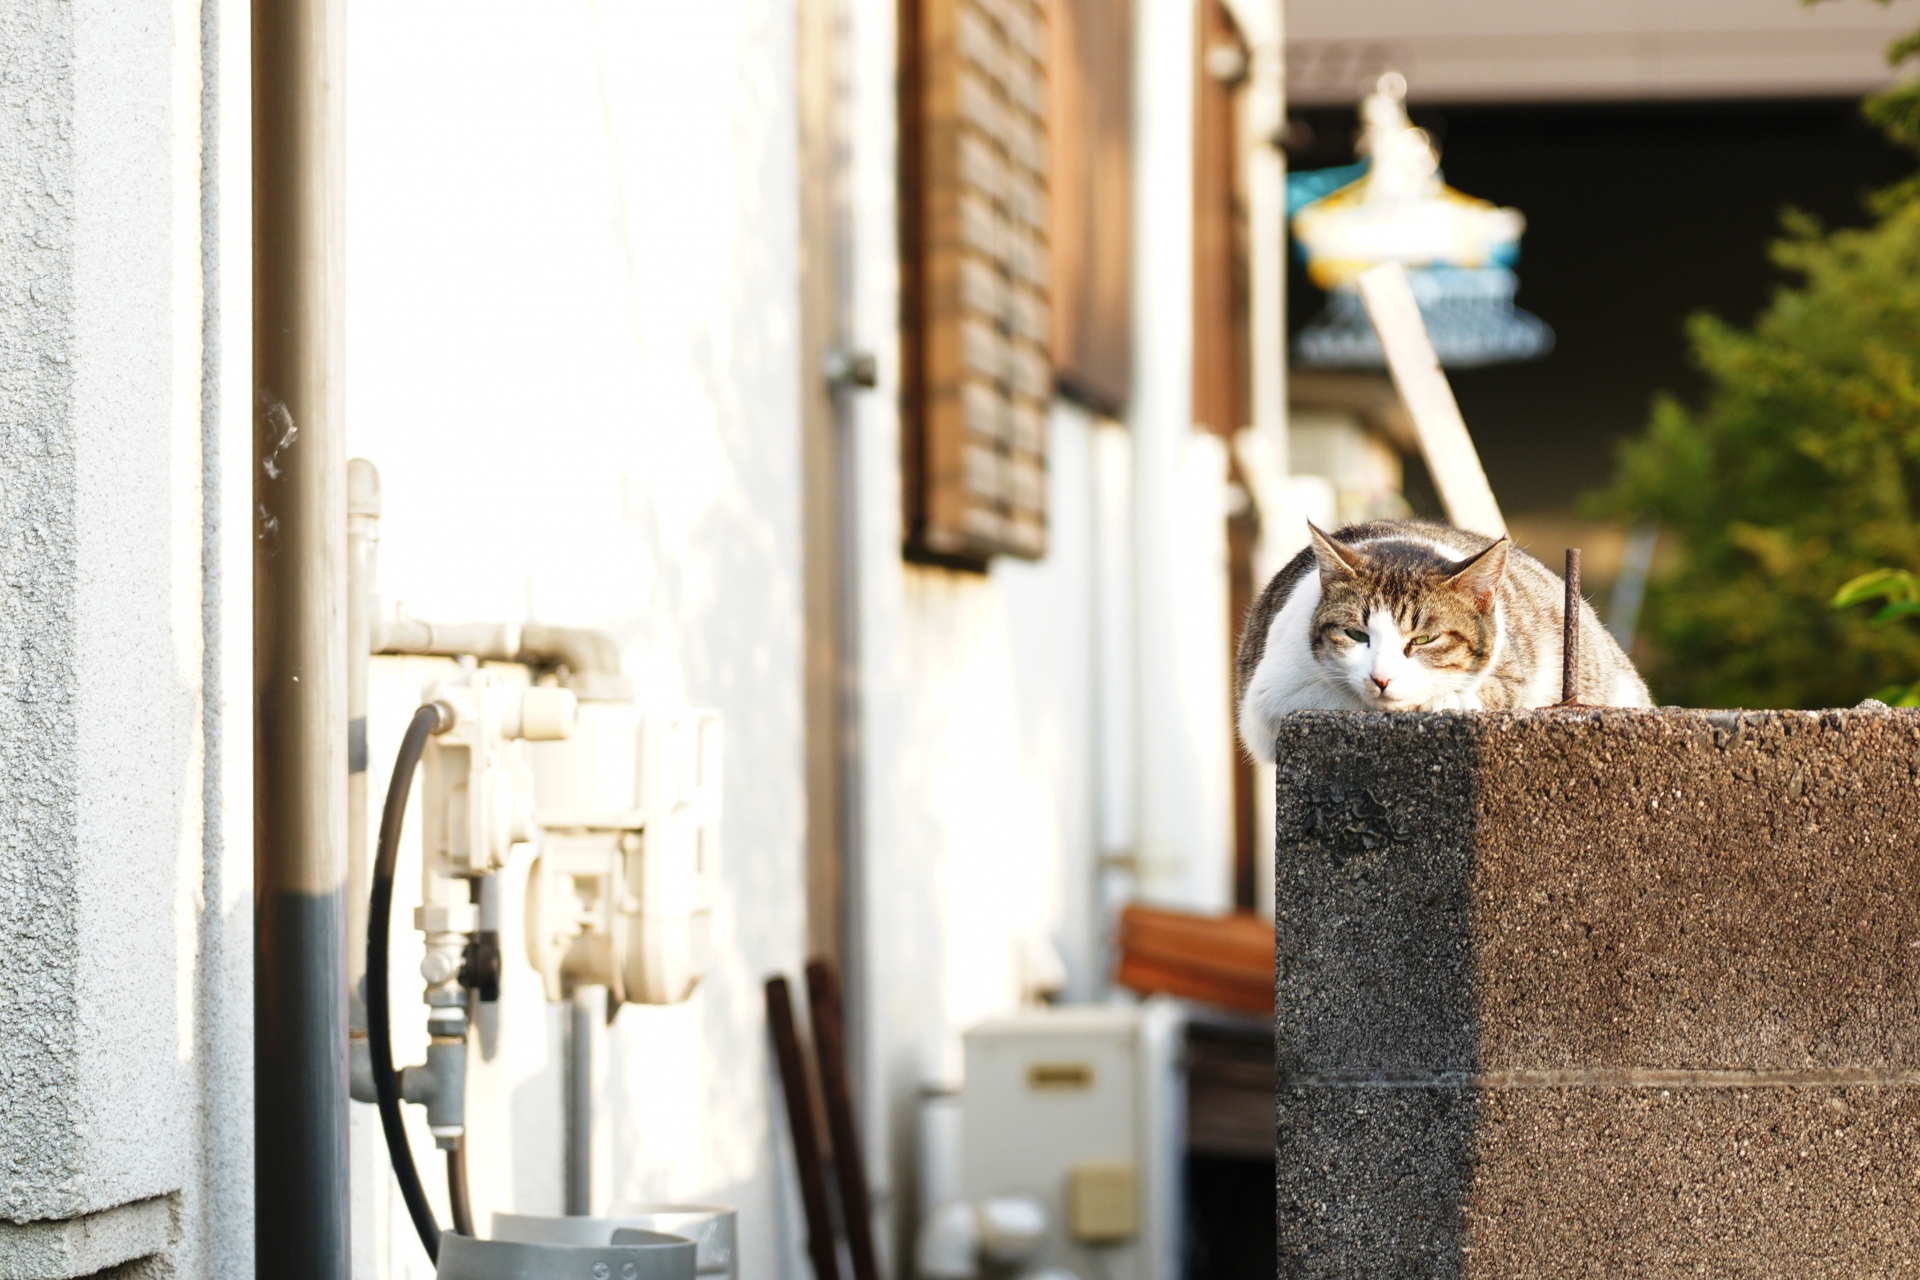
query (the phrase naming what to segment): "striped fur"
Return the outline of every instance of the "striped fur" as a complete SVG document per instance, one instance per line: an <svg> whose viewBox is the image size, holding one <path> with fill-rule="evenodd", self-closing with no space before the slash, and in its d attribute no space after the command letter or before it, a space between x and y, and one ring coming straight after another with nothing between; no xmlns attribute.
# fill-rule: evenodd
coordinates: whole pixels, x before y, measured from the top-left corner
<svg viewBox="0 0 1920 1280"><path fill-rule="evenodd" d="M1241 739L1257 758L1271 760L1278 716L1300 709L1403 710L1516 709L1551 705L1561 700L1563 583L1559 575L1507 542L1424 521L1384 521L1348 527L1331 536L1312 529L1313 542L1272 579L1249 613L1236 661L1236 701ZM1647 687L1589 605L1582 601L1577 697L1589 705L1652 706Z"/></svg>

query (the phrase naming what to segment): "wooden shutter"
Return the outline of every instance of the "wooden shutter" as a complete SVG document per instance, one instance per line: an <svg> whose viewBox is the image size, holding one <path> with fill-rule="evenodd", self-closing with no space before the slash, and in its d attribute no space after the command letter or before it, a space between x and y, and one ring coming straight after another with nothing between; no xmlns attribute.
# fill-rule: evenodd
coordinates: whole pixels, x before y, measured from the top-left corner
<svg viewBox="0 0 1920 1280"><path fill-rule="evenodd" d="M908 358L904 448L909 553L978 564L996 553L1037 559L1046 548L1045 419L1052 394L1047 98L1047 25L1042 0L905 0L903 7L903 184Z"/></svg>

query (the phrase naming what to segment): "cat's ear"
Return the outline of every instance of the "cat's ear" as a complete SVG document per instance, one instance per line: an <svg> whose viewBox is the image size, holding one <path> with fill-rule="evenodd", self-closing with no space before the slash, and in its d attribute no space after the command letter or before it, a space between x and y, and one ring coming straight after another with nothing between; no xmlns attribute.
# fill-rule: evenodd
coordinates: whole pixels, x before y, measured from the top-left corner
<svg viewBox="0 0 1920 1280"><path fill-rule="evenodd" d="M1353 577L1366 564L1362 553L1325 533L1309 520L1307 524L1312 548L1324 582Z"/></svg>
<svg viewBox="0 0 1920 1280"><path fill-rule="evenodd" d="M1447 584L1465 595L1481 613L1490 612L1507 564L1511 541L1503 536L1483 551L1458 565Z"/></svg>

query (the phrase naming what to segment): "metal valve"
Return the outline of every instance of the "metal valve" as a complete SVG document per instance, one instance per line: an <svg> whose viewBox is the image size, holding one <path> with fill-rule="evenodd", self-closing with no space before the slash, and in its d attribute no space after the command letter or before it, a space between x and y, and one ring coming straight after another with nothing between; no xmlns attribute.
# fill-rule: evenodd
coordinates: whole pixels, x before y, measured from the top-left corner
<svg viewBox="0 0 1920 1280"><path fill-rule="evenodd" d="M432 685L425 700L444 706L453 723L428 743L423 759L424 856L422 901L414 920L426 939L420 970L429 1012L430 1045L426 1064L402 1072L404 1099L427 1106L429 1126L438 1145L453 1150L463 1136L468 985L484 999L498 994L497 942L483 932L482 903L496 900L483 889L508 863L513 847L534 837L532 774L517 743L564 740L572 731L579 711L575 694L559 687L510 687L494 672L468 662L458 677Z"/></svg>

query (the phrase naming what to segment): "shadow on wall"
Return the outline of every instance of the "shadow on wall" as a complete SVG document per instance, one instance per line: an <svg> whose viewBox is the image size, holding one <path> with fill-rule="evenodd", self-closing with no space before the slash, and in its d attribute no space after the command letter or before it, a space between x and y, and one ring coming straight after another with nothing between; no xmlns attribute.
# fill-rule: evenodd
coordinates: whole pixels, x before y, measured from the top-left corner
<svg viewBox="0 0 1920 1280"><path fill-rule="evenodd" d="M1411 749L1384 751L1371 734L1312 733L1290 716L1279 757L1276 895L1276 1056L1280 1086L1276 1165L1282 1173L1312 1169L1315 1177L1280 1183L1277 1246L1284 1274L1296 1274L1299 1260L1313 1258L1428 1260L1457 1256L1464 1241L1462 1209L1471 1186L1475 1098L1458 1088L1358 1088L1383 1079L1419 1080L1438 1072L1468 1075L1477 1070L1479 1041L1469 917L1474 856L1476 744L1468 734L1422 734Z"/></svg>

